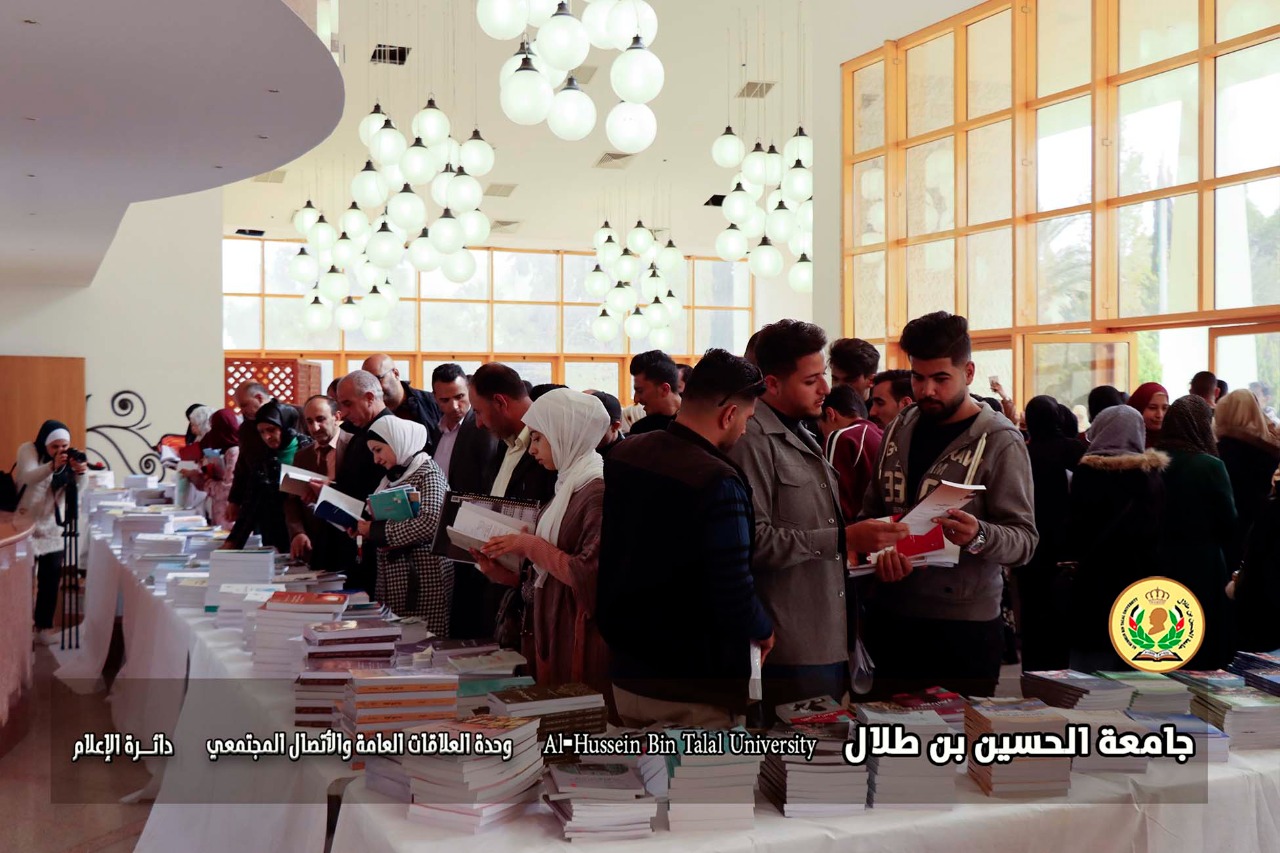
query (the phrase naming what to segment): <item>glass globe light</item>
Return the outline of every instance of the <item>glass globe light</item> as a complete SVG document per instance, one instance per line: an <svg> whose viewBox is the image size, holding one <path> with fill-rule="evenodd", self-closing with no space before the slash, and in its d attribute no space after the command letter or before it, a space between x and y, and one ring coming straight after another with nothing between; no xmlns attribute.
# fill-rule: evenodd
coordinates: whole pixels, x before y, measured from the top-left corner
<svg viewBox="0 0 1280 853"><path fill-rule="evenodd" d="M297 255L290 259L288 267L288 277L297 283L307 283L316 281L319 274L319 265L315 257L309 254L305 246L299 250Z"/></svg>
<svg viewBox="0 0 1280 853"><path fill-rule="evenodd" d="M620 316L630 312L636 303L634 291L625 281L619 281L607 292L605 301L610 311Z"/></svg>
<svg viewBox="0 0 1280 853"><path fill-rule="evenodd" d="M761 208L753 205L750 209L750 214L748 218L740 227L744 236L749 240L756 240L763 236L767 220L767 216Z"/></svg>
<svg viewBox="0 0 1280 853"><path fill-rule="evenodd" d="M609 10L608 31L612 42L611 47L620 50L626 50L636 35L642 38L645 44L652 44L658 32L658 19L651 5L644 0L620 0Z"/></svg>
<svg viewBox="0 0 1280 853"><path fill-rule="evenodd" d="M765 211L771 211L775 209L779 203L785 201L780 187L770 191L767 197L764 207Z"/></svg>
<svg viewBox="0 0 1280 853"><path fill-rule="evenodd" d="M391 194L394 195L398 188L408 182L405 177L397 162L379 166L378 170L385 178Z"/></svg>
<svg viewBox="0 0 1280 853"><path fill-rule="evenodd" d="M496 40L508 40L520 36L529 24L529 0L478 0L476 11L477 22L486 35Z"/></svg>
<svg viewBox="0 0 1280 853"><path fill-rule="evenodd" d="M405 183L400 192L393 196L387 203L387 216L390 221L407 233L413 233L421 230L425 225L427 214L426 205L422 198L415 194L409 184Z"/></svg>
<svg viewBox="0 0 1280 853"><path fill-rule="evenodd" d="M745 154L745 147L742 141L734 132L732 126L726 126L724 133L714 140L711 151L713 160L717 165L723 168L739 168Z"/></svg>
<svg viewBox="0 0 1280 853"><path fill-rule="evenodd" d="M653 53L646 49L640 37L636 36L628 48L621 53L612 63L610 74L612 88L620 100L632 103L644 104L654 99L661 91L665 82L665 71L661 60Z"/></svg>
<svg viewBox="0 0 1280 853"><path fill-rule="evenodd" d="M646 308L644 314L650 324L651 328L661 328L667 326L672 319L668 310L656 295L652 301Z"/></svg>
<svg viewBox="0 0 1280 853"><path fill-rule="evenodd" d="M725 261L740 261L747 253L747 240L736 224L731 224L718 235L715 242L716 253Z"/></svg>
<svg viewBox="0 0 1280 853"><path fill-rule="evenodd" d="M593 236L593 246L598 252L607 240L612 239L617 240L617 234L606 219L602 226L597 230ZM607 0L597 0L597 2L604 2Z"/></svg>
<svg viewBox="0 0 1280 853"><path fill-rule="evenodd" d="M443 208L448 207L448 186L455 176L454 170L451 164L447 164L444 168L432 181L430 192L433 200L439 207Z"/></svg>
<svg viewBox="0 0 1280 853"><path fill-rule="evenodd" d="M567 3L560 2L554 14L538 31L535 41L535 48L544 61L554 68L570 71L580 66L586 59L591 46L586 28L571 12Z"/></svg>
<svg viewBox="0 0 1280 853"><path fill-rule="evenodd" d="M308 200L303 207L296 212L293 217L292 222L296 231L305 239L311 229L321 216L320 212L313 206L311 200Z"/></svg>
<svg viewBox="0 0 1280 853"><path fill-rule="evenodd" d="M798 160L807 168L812 167L813 153L813 139L807 135L803 126L799 126L794 136L785 144L782 154L785 163L792 163Z"/></svg>
<svg viewBox="0 0 1280 853"><path fill-rule="evenodd" d="M371 113L362 118L358 126L358 134L362 144L366 146L370 145L374 133L383 127L386 119L379 103L375 103Z"/></svg>
<svg viewBox="0 0 1280 853"><path fill-rule="evenodd" d="M447 138L441 142L429 148L435 162L439 164L437 171L441 171L447 166L453 166L455 169L462 164L461 151L461 146L455 139Z"/></svg>
<svg viewBox="0 0 1280 853"><path fill-rule="evenodd" d="M385 269L391 269L399 263L405 251L405 247L403 239L391 230L388 223L384 221L379 229L370 238L366 251L369 260L374 264Z"/></svg>
<svg viewBox="0 0 1280 853"><path fill-rule="evenodd" d="M643 268L653 267L660 249L656 241L640 254L641 262Z"/></svg>
<svg viewBox="0 0 1280 853"><path fill-rule="evenodd" d="M358 303L362 313L366 319L375 321L385 319L393 307L392 303L385 298L376 284Z"/></svg>
<svg viewBox="0 0 1280 853"><path fill-rule="evenodd" d="M750 218L750 211L755 208L754 202L741 184L737 184L732 192L726 195L722 203L722 212L727 220L731 223L740 226Z"/></svg>
<svg viewBox="0 0 1280 853"><path fill-rule="evenodd" d="M335 266L331 266L328 271L319 279L318 288L318 293L331 302L339 302L348 296L350 292L350 283L346 275L339 271Z"/></svg>
<svg viewBox="0 0 1280 853"><path fill-rule="evenodd" d="M651 230L644 226L642 220L637 220L636 225L627 233L627 246L637 254L643 254L655 245L655 239Z"/></svg>
<svg viewBox="0 0 1280 853"><path fill-rule="evenodd" d="M374 285L386 278L388 271L371 262L366 255L363 260L357 259L355 275L356 281L362 293L368 293Z"/></svg>
<svg viewBox="0 0 1280 853"><path fill-rule="evenodd" d="M462 248L443 257L441 263L441 269L446 279L455 284L461 284L467 282L475 275L477 264L474 254L466 248Z"/></svg>
<svg viewBox="0 0 1280 853"><path fill-rule="evenodd" d="M667 243L659 252L654 262L665 277L673 274L672 270L684 264L685 260L683 255L670 238Z"/></svg>
<svg viewBox="0 0 1280 853"><path fill-rule="evenodd" d="M739 185L746 191L753 201L759 201L763 195L763 185L751 182L740 171L731 184L734 189Z"/></svg>
<svg viewBox="0 0 1280 853"><path fill-rule="evenodd" d="M363 319L362 312L351 296L347 296L335 311L335 317L338 327L344 331L350 331L358 327Z"/></svg>
<svg viewBox="0 0 1280 853"><path fill-rule="evenodd" d="M609 14L617 3L617 0L594 0L582 11L582 21L592 46L604 50L611 50L616 48L608 29L608 22Z"/></svg>
<svg viewBox="0 0 1280 853"><path fill-rule="evenodd" d="M459 167L454 177L448 184L446 189L447 207L459 214L477 209L481 203L483 192L482 188L477 180L466 172L465 168Z"/></svg>
<svg viewBox="0 0 1280 853"><path fill-rule="evenodd" d="M684 306L669 288L665 296L660 297L660 300L667 308L673 323L680 315Z"/></svg>
<svg viewBox="0 0 1280 853"><path fill-rule="evenodd" d="M424 144L429 147L440 143L449 138L451 127L450 119L437 105L433 98L429 98L423 109L416 113L411 123L411 130L415 137L421 138Z"/></svg>
<svg viewBox="0 0 1280 853"><path fill-rule="evenodd" d="M761 143L758 140L753 149L743 158L742 167L743 176L749 181L762 186L767 183L768 171L768 155Z"/></svg>
<svg viewBox="0 0 1280 853"><path fill-rule="evenodd" d="M430 227L430 237L437 250L445 257L456 253L463 248L465 238L462 227L449 208L446 207L439 218Z"/></svg>
<svg viewBox="0 0 1280 853"><path fill-rule="evenodd" d="M360 253L356 244L344 231L335 243L332 251L333 265L342 270L346 270Z"/></svg>
<svg viewBox="0 0 1280 853"><path fill-rule="evenodd" d="M643 299L648 300L659 296L668 288L662 274L655 265L652 265L646 274L641 278L641 295Z"/></svg>
<svg viewBox="0 0 1280 853"><path fill-rule="evenodd" d="M366 318L363 323L361 329L361 333L366 340L373 342L383 341L389 337L391 331L390 324L385 320L377 320Z"/></svg>
<svg viewBox="0 0 1280 853"><path fill-rule="evenodd" d="M639 307L636 307L630 316L628 316L624 324L624 328L628 337L634 340L646 338L651 329L651 322L644 316Z"/></svg>
<svg viewBox="0 0 1280 853"><path fill-rule="evenodd" d="M557 0L528 0L529 6L529 13L528 26L535 28L540 28L545 26L556 12L557 8Z"/></svg>
<svg viewBox="0 0 1280 853"><path fill-rule="evenodd" d="M495 153L493 148L481 135L478 129L474 129L470 138L465 142L461 144L459 152L461 164L471 176L483 176L488 174L493 168L495 161Z"/></svg>
<svg viewBox="0 0 1280 853"><path fill-rule="evenodd" d="M366 234L371 230L368 217L353 200L351 205L342 215L339 222L339 228L354 240Z"/></svg>
<svg viewBox="0 0 1280 853"><path fill-rule="evenodd" d="M619 326L618 321L602 308L599 315L591 323L591 333L599 342L606 343L614 339L618 336ZM597 3L611 2L609 0L597 0Z"/></svg>
<svg viewBox="0 0 1280 853"><path fill-rule="evenodd" d="M332 322L333 316L332 309L321 301L317 294L306 306L304 312L304 325L310 331L317 332L328 328Z"/></svg>
<svg viewBox="0 0 1280 853"><path fill-rule="evenodd" d="M801 255L807 254L811 256L813 249L813 237L812 233L803 231L798 229L787 244L792 254L797 257Z"/></svg>
<svg viewBox="0 0 1280 853"><path fill-rule="evenodd" d="M619 278L625 281L630 282L634 281L640 273L640 262L638 257L627 247L621 254L615 265L615 269Z"/></svg>
<svg viewBox="0 0 1280 853"><path fill-rule="evenodd" d="M799 205L796 211L797 217L797 229L810 233L813 231L813 203L811 199L803 202Z"/></svg>
<svg viewBox="0 0 1280 853"><path fill-rule="evenodd" d="M597 120L597 111L593 100L579 86L574 76L570 75L562 89L556 94L547 118L547 125L555 136L565 141L578 141L589 135L595 127Z"/></svg>
<svg viewBox="0 0 1280 853"><path fill-rule="evenodd" d="M431 181L439 170L435 168L435 159L420 137L416 137L413 144L408 147L399 164L400 171L407 182L415 186L425 185Z"/></svg>
<svg viewBox="0 0 1280 853"><path fill-rule="evenodd" d="M660 350L664 352L670 352L674 344L675 340L674 334L669 326L652 329L648 337L648 341L651 348Z"/></svg>
<svg viewBox="0 0 1280 853"><path fill-rule="evenodd" d="M554 88L565 82L567 71L555 68L544 62L526 40L514 55L506 60L499 70L499 78L500 88L504 88L517 71L522 67L523 61L526 57L531 61L534 68L547 79L548 83Z"/></svg>
<svg viewBox="0 0 1280 853"><path fill-rule="evenodd" d="M387 200L390 189L385 177L373 168L372 161L366 161L366 165L353 179L350 187L352 196L357 204L363 208L376 208L382 206Z"/></svg>
<svg viewBox="0 0 1280 853"><path fill-rule="evenodd" d="M545 120L550 111L554 95L551 85L543 75L537 72L530 58L525 56L520 67L502 88L500 98L501 106L505 115L515 123L527 126L535 125Z"/></svg>
<svg viewBox="0 0 1280 853"><path fill-rule="evenodd" d="M375 234L385 222L392 233L403 242L407 242L409 234L394 222L392 222L385 214L376 218L371 224Z"/></svg>
<svg viewBox="0 0 1280 853"><path fill-rule="evenodd" d="M766 180L764 184L770 186L777 186L781 184L785 170L785 165L782 155L773 143L771 143L766 153Z"/></svg>
<svg viewBox="0 0 1280 853"><path fill-rule="evenodd" d="M794 166L786 173L782 186L784 195L788 200L797 205L812 198L814 185L812 172L803 166L800 161L796 161Z"/></svg>
<svg viewBox="0 0 1280 853"><path fill-rule="evenodd" d="M611 144L621 153L636 154L646 149L655 141L657 130L657 120L652 110L645 104L621 102L612 108L606 120L606 133Z"/></svg>
<svg viewBox="0 0 1280 853"><path fill-rule="evenodd" d="M432 242L430 238L429 230L424 227L418 236L408 245L408 251L410 262L415 269L424 272L434 271L439 268L441 261L441 255Z"/></svg>
<svg viewBox="0 0 1280 853"><path fill-rule="evenodd" d="M780 244L788 242L795 232L797 225L796 216L781 200L775 208L768 213L766 218L765 233L771 242Z"/></svg>
<svg viewBox="0 0 1280 853"><path fill-rule="evenodd" d="M602 243L597 253L597 257L601 265L607 269L612 269L622 255L622 249L611 235Z"/></svg>
<svg viewBox="0 0 1280 853"><path fill-rule="evenodd" d="M611 284L608 274L603 271L599 263L587 274L584 280L584 288L589 295L596 299L603 299L608 294Z"/></svg>
<svg viewBox="0 0 1280 853"><path fill-rule="evenodd" d="M782 271L784 262L780 251L774 247L768 237L763 237L760 242L750 253L748 258L750 271L757 277L769 279L778 276Z"/></svg>
<svg viewBox="0 0 1280 853"><path fill-rule="evenodd" d="M807 255L801 254L797 261L788 272L788 283L792 290L799 293L811 293L813 286L813 264Z"/></svg>
<svg viewBox="0 0 1280 853"><path fill-rule="evenodd" d="M457 218L463 230L464 245L469 247L483 245L489 238L491 231L491 224L489 219L481 210L475 209L460 214Z"/></svg>
<svg viewBox="0 0 1280 853"><path fill-rule="evenodd" d="M396 129L388 116L384 122L382 128L375 132L370 142L369 149L373 160L380 165L396 164L407 149L407 142L403 133Z"/></svg>

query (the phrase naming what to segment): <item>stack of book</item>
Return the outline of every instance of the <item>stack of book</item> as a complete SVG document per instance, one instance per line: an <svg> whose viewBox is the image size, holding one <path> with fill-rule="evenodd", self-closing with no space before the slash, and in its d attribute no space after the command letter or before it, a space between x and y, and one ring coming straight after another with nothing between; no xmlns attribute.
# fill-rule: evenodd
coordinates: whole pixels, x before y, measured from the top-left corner
<svg viewBox="0 0 1280 853"><path fill-rule="evenodd" d="M669 802L668 811L669 828L673 831L733 831L754 828L754 790L763 756L737 755L728 750L724 730L684 729L667 733L677 742L679 754L653 757L665 764L665 779L646 772L646 767L640 766L641 774L656 793L662 793L663 785ZM688 747L691 739L713 738L719 742L719 748L710 754L692 754Z"/></svg>
<svg viewBox="0 0 1280 853"><path fill-rule="evenodd" d="M454 719L456 715L457 679L454 674L442 669L381 669L377 670L351 670L342 702L340 725L349 737L378 732L393 732L417 727L429 722Z"/></svg>
<svg viewBox="0 0 1280 853"><path fill-rule="evenodd" d="M152 556L165 556L182 555L186 552L187 535L178 533L138 533L132 537L132 548L130 554L133 558L142 558Z"/></svg>
<svg viewBox="0 0 1280 853"><path fill-rule="evenodd" d="M164 583L164 592L166 600L174 607L187 608L202 608L208 584L208 571L167 572Z"/></svg>
<svg viewBox="0 0 1280 853"><path fill-rule="evenodd" d="M1053 670L1055 671L1024 672L1021 679L1023 697L1040 699L1049 706L1082 710L1112 710L1123 711L1129 707L1134 691L1133 687L1123 682L1107 679L1073 670Z"/></svg>
<svg viewBox="0 0 1280 853"><path fill-rule="evenodd" d="M280 585L282 589L289 591L326 592L340 592L343 588L346 578L345 574L338 572L326 572L309 570L304 567L287 567L284 572L275 576L273 580Z"/></svg>
<svg viewBox="0 0 1280 853"><path fill-rule="evenodd" d="M518 687L490 693L488 699L490 713L502 716L517 716L539 719L538 740L543 743L552 735L563 733L599 734L606 730L608 722L605 700L601 693L583 684L572 683L551 687L536 685Z"/></svg>
<svg viewBox="0 0 1280 853"><path fill-rule="evenodd" d="M1244 676L1248 671L1280 669L1280 649L1270 652L1256 652L1238 651L1233 660L1227 668L1230 672Z"/></svg>
<svg viewBox="0 0 1280 853"><path fill-rule="evenodd" d="M252 652L256 625L256 618L261 609L261 607L279 590L272 584L270 589L255 589L250 591L245 595L244 600L240 607L241 616L242 646L246 651Z"/></svg>
<svg viewBox="0 0 1280 853"><path fill-rule="evenodd" d="M475 656L497 651L501 648L495 641L483 639L454 639L438 637L429 637L413 643L397 644L397 665L421 664L442 667L448 666L450 658L457 656Z"/></svg>
<svg viewBox="0 0 1280 853"><path fill-rule="evenodd" d="M173 534L172 523L168 515L158 513L126 512L115 519L113 531L114 544L121 546L122 556L127 559L137 554L136 538L142 534Z"/></svg>
<svg viewBox="0 0 1280 853"><path fill-rule="evenodd" d="M901 726L908 732L919 736L921 755L885 756L872 755L867 759L868 781L868 808L949 808L955 804L956 769L952 764L936 765L928 759L928 744L938 735L951 734L954 730L933 710L910 710L892 703L875 702L858 705L857 720L862 725Z"/></svg>
<svg viewBox="0 0 1280 853"><path fill-rule="evenodd" d="M1186 685L1192 693L1199 694L1222 689L1230 689L1246 687L1242 676L1224 670L1196 671L1182 669L1170 672L1170 677Z"/></svg>
<svg viewBox="0 0 1280 853"><path fill-rule="evenodd" d="M217 608L214 617L215 628L233 628L244 629L246 608L255 608L280 589L271 583L235 583L221 585L218 591ZM256 593L256 600L251 603L248 600L250 593Z"/></svg>
<svg viewBox="0 0 1280 853"><path fill-rule="evenodd" d="M965 711L969 703L959 694L938 686L933 686L920 693L904 693L892 695L891 700L894 704L912 710L930 710L939 714L953 729L963 730Z"/></svg>
<svg viewBox="0 0 1280 853"><path fill-rule="evenodd" d="M193 557L206 560L225 543L230 531L212 529L205 531L194 531L187 534L188 541L187 550Z"/></svg>
<svg viewBox="0 0 1280 853"><path fill-rule="evenodd" d="M831 696L825 695L776 706L775 712L779 720L785 723L825 724L839 722L853 722L854 714Z"/></svg>
<svg viewBox="0 0 1280 853"><path fill-rule="evenodd" d="M496 693L516 688L529 687L535 685L535 680L529 676L500 676L496 677L463 675L459 677L459 690L458 699L459 719L478 713L491 713L489 694Z"/></svg>
<svg viewBox="0 0 1280 853"><path fill-rule="evenodd" d="M344 699L350 676L349 671L343 670L316 671L310 670L298 673L294 687L294 726L301 728L336 728L338 724L338 711Z"/></svg>
<svg viewBox="0 0 1280 853"><path fill-rule="evenodd" d="M1196 693L1191 704L1191 713L1222 730L1230 739L1230 746L1239 749L1269 749L1280 745L1280 697L1248 687L1237 687Z"/></svg>
<svg viewBox="0 0 1280 853"><path fill-rule="evenodd" d="M1159 714L1140 712L1129 710L1126 715L1143 726L1146 731L1160 733L1164 725L1173 725L1178 732L1191 735L1196 742L1195 760L1206 760L1210 762L1227 762L1229 758L1230 738L1221 729L1191 714Z"/></svg>
<svg viewBox="0 0 1280 853"><path fill-rule="evenodd" d="M868 771L866 765L849 765L843 759L843 748L851 733L851 723L843 721L828 723L797 723L779 725L770 732L771 736L790 738L797 734L817 741L813 761L806 761L803 755L768 754L764 759L759 780L761 792L787 817L819 817L855 814L865 810L868 797Z"/></svg>
<svg viewBox="0 0 1280 853"><path fill-rule="evenodd" d="M520 653L510 650L500 649L482 654L456 654L448 657L448 666L461 675L476 675L493 676L512 675L518 667L526 665L528 661Z"/></svg>
<svg viewBox="0 0 1280 853"><path fill-rule="evenodd" d="M1076 709L1063 709L1058 712L1067 719L1069 724L1088 725L1091 739L1089 755L1072 757L1072 770L1079 772L1108 772L1142 774L1147 771L1148 761L1147 756L1110 755L1100 752L1097 747L1102 728L1107 727L1114 729L1117 737L1130 732L1144 737L1149 731L1146 725L1133 719L1124 711L1083 711Z"/></svg>
<svg viewBox="0 0 1280 853"><path fill-rule="evenodd" d="M305 627L302 633L306 646L306 664L321 660L327 660L349 664L350 667L367 668L367 660L378 660L377 668L393 667L396 641L401 640L402 632L400 625L378 620L344 620L312 624Z"/></svg>
<svg viewBox="0 0 1280 853"><path fill-rule="evenodd" d="M1134 688L1134 694L1128 709L1139 713L1160 714L1188 714L1191 698L1191 693L1187 686L1160 673L1150 673L1133 670L1121 672L1106 671L1095 673L1100 677L1126 684Z"/></svg>
<svg viewBox="0 0 1280 853"><path fill-rule="evenodd" d="M553 766L545 779L545 799L562 825L566 839L612 840L644 837L653 834L652 821L658 810L658 800L647 793L643 779L635 767L621 763L572 763Z"/></svg>
<svg viewBox="0 0 1280 853"><path fill-rule="evenodd" d="M400 761L408 776L412 798L407 817L412 821L445 828L477 832L520 816L538 799L543 768L542 756L537 741L538 720L486 715L411 728L410 732L424 736L448 736L454 739L479 735L486 739L510 741L510 760L504 760L502 754L432 755L405 755Z"/></svg>
<svg viewBox="0 0 1280 853"><path fill-rule="evenodd" d="M997 762L989 766L977 764L971 754L968 767L969 774L986 795L1029 794L1045 798L1065 795L1070 789L1071 756L1039 757L1018 755L1006 763ZM966 712L965 733L971 748L981 735L991 733L1052 733L1065 737L1067 721L1059 712L1038 699L986 698L974 699Z"/></svg>
<svg viewBox="0 0 1280 853"><path fill-rule="evenodd" d="M345 596L329 593L280 592L275 593L257 609L254 619L252 646L254 677L293 677L304 668L305 647L302 637L303 630L308 624L334 621L339 618L346 603Z"/></svg>
<svg viewBox="0 0 1280 853"><path fill-rule="evenodd" d="M409 777L402 765L401 756L370 754L364 757L365 786L403 804L409 804L412 800Z"/></svg>
<svg viewBox="0 0 1280 853"><path fill-rule="evenodd" d="M207 612L216 612L220 604L219 594L223 584L259 584L272 582L275 563L275 550L270 548L259 549L218 550L211 553L209 559L209 582L204 607Z"/></svg>

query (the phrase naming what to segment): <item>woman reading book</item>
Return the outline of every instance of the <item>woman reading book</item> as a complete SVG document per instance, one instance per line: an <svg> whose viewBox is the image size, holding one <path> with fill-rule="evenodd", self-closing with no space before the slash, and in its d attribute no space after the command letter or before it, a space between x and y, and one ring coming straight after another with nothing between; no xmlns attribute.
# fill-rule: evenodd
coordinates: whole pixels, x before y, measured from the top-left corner
<svg viewBox="0 0 1280 853"><path fill-rule="evenodd" d="M355 530L364 540L364 546L377 548L377 569L375 597L399 616L420 618L428 630L439 636L447 637L453 584L453 562L431 553L431 548L448 486L443 472L425 450L429 434L422 424L392 416L376 419L369 429L368 443L376 463L388 470L375 493L408 486L420 496L420 508L416 516L402 520L360 520Z"/></svg>
<svg viewBox="0 0 1280 853"><path fill-rule="evenodd" d="M548 686L581 681L602 692L612 706L612 690L608 680L608 651L594 620L604 486L603 461L596 449L611 424L606 411L593 396L566 389L555 389L536 399L523 419L531 431L529 453L546 469L558 472L555 495L542 512L535 531L495 537L473 554L481 571L498 583L523 587L527 604L532 601L532 638L525 632L525 656L534 663L537 683ZM520 575L497 564L497 559L512 553L523 561Z"/></svg>

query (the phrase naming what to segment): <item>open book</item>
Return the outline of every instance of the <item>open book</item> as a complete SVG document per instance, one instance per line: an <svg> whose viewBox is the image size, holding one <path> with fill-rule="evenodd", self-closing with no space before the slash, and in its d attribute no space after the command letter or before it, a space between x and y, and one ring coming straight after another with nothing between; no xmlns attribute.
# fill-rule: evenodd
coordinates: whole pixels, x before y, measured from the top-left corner
<svg viewBox="0 0 1280 853"><path fill-rule="evenodd" d="M364 501L349 496L327 485L321 489L315 509L316 517L333 525L344 531L355 527L363 514Z"/></svg>
<svg viewBox="0 0 1280 853"><path fill-rule="evenodd" d="M893 545L899 554L910 559L913 565L955 566L960 560L960 547L945 538L941 525L933 521L934 518L945 517L949 509L962 509L979 493L986 490L984 486L958 484L944 480L911 510L899 517L879 519L886 522L897 521L908 526L910 534ZM869 574L868 568L874 570L874 562L850 567L850 575Z"/></svg>
<svg viewBox="0 0 1280 853"><path fill-rule="evenodd" d="M445 498L432 547L432 553L460 562L475 563L468 550L482 545L494 536L535 530L541 506L538 502L450 491ZM519 568L518 560L513 567L508 560L499 563L514 570Z"/></svg>
<svg viewBox="0 0 1280 853"><path fill-rule="evenodd" d="M292 494L305 499L308 495L309 487L313 484L319 488L328 485L330 481L323 475L282 463L279 488L281 492Z"/></svg>
<svg viewBox="0 0 1280 853"><path fill-rule="evenodd" d="M531 532L533 527L517 518L489 510L477 504L463 504L459 508L452 524L446 528L447 537L456 546L467 550L480 548L494 537L523 532ZM514 572L519 572L520 559L512 553L496 559L497 563Z"/></svg>

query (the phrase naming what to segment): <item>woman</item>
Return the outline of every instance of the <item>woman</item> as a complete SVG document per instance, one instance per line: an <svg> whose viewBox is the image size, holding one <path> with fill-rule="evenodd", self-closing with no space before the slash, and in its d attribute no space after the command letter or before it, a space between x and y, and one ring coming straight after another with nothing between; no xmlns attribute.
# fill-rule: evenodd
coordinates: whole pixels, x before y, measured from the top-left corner
<svg viewBox="0 0 1280 853"><path fill-rule="evenodd" d="M58 632L52 631L63 559L62 513L65 508L64 490L74 482L78 487L84 484L86 464L68 459L67 451L70 447L70 432L64 424L55 420L46 420L41 426L34 442L25 443L18 448L14 474L17 487L22 490L17 512L19 526L33 525L32 546L36 556L37 588L34 616L35 642L48 646L57 641Z"/></svg>
<svg viewBox="0 0 1280 853"><path fill-rule="evenodd" d="M1164 419L1169 408L1169 396L1167 390L1158 383L1150 382L1141 385L1130 395L1127 404L1143 415L1146 432L1146 446L1150 448L1159 446Z"/></svg>
<svg viewBox="0 0 1280 853"><path fill-rule="evenodd" d="M187 407L185 414L188 420L188 429L185 435L186 443L190 445L195 443L207 429L208 418L214 410L210 407L203 404L193 404Z"/></svg>
<svg viewBox="0 0 1280 853"><path fill-rule="evenodd" d="M1167 504L1162 535L1160 539L1161 573L1187 586L1200 602L1204 619L1203 645L1185 667L1192 670L1219 669L1230 663L1235 649L1234 633L1225 589L1230 577L1224 554L1236 532L1237 518L1229 475L1218 454L1212 428L1213 410L1201 397L1187 396L1174 402L1163 422L1162 447L1172 459L1164 475Z"/></svg>
<svg viewBox="0 0 1280 853"><path fill-rule="evenodd" d="M838 385L831 389L822 403L821 418L818 423L822 438L824 456L837 473L840 505L845 519L856 519L861 509L865 492L875 476L875 462L879 455L882 431L869 421L859 416L856 406L856 391L851 385Z"/></svg>
<svg viewBox="0 0 1280 853"><path fill-rule="evenodd" d="M1272 475L1280 461L1280 444L1254 395L1245 389L1229 393L1219 401L1214 411L1213 425L1220 458L1225 466L1230 480L1238 519L1236 531L1229 544L1226 556L1228 569L1239 569L1244 546L1254 523L1255 516L1270 493Z"/></svg>
<svg viewBox="0 0 1280 853"><path fill-rule="evenodd" d="M1025 411L1032 476L1036 527L1041 535L1030 563L1014 572L1020 606L1018 621L1021 630L1023 670L1034 671L1066 668L1069 651L1066 635L1058 628L1054 604L1056 580L1064 546L1070 511L1069 472L1075 470L1084 452L1084 445L1075 439L1074 415L1050 396L1042 395L1029 400Z"/></svg>
<svg viewBox="0 0 1280 853"><path fill-rule="evenodd" d="M1242 563L1227 588L1227 595L1234 600L1236 626L1240 650L1265 652L1280 648L1280 621L1274 617L1280 610L1280 498L1276 496L1275 483L1280 477L1280 467L1273 474L1269 496L1256 508L1255 521L1245 545Z"/></svg>
<svg viewBox="0 0 1280 853"><path fill-rule="evenodd" d="M369 429L368 443L376 463L388 471L376 490L380 492L407 485L419 493L421 506L417 517L396 521L359 520L356 531L364 540L365 547L377 548L377 569L375 596L398 616L420 618L428 630L441 637L448 637L454 572L453 563L431 551L448 485L443 472L424 450L428 437L426 426L389 415L375 420Z"/></svg>
<svg viewBox="0 0 1280 853"><path fill-rule="evenodd" d="M474 554L482 571L498 582L514 586L522 580L494 561L509 553L532 563L532 571L523 571L532 602L533 654L537 682L542 686L581 681L602 692L612 708L612 691L608 677L608 650L593 622L604 490L603 461L595 449L610 426L608 415L594 398L564 388L547 393L532 404L523 421L531 429L530 453L544 468L558 472L555 496L542 511L534 534L524 533L495 537Z"/></svg>
<svg viewBox="0 0 1280 853"><path fill-rule="evenodd" d="M1070 638L1070 668L1087 672L1128 668L1111 646L1106 629L1114 600L1131 582L1163 572L1152 545L1160 540L1164 490L1162 474L1170 462L1165 453L1146 447L1144 419L1135 408L1114 405L1099 412L1090 427L1088 452L1082 457L1071 481L1068 521L1063 550L1071 564L1062 578L1058 601L1070 600L1070 607L1059 610L1053 624Z"/></svg>
<svg viewBox="0 0 1280 853"><path fill-rule="evenodd" d="M250 491L250 503L242 507L224 548L242 548L254 529L260 534L263 546L274 548L283 553L289 553L291 543L284 515L284 494L279 489L282 465L291 465L298 450L313 443L309 436L298 432L299 410L272 399L260 407L254 418L256 429L267 449L256 469L249 472L257 484Z"/></svg>
<svg viewBox="0 0 1280 853"><path fill-rule="evenodd" d="M202 451L218 451L214 456L205 452L199 470L181 472L195 487L208 495L210 503L209 518L212 524L230 530L231 524L227 516L228 497L232 487L233 475L239 456L239 420L233 409L225 408L213 413L209 419L209 429L197 442Z"/></svg>

